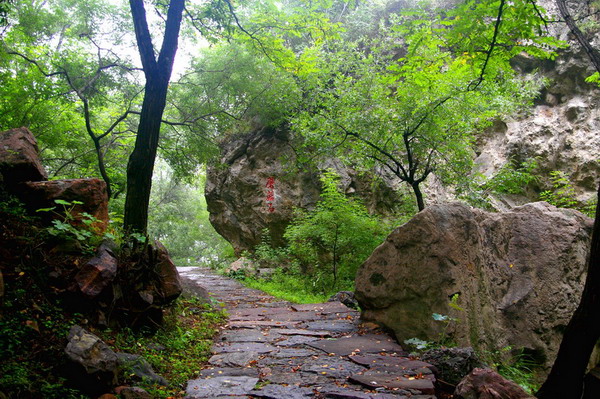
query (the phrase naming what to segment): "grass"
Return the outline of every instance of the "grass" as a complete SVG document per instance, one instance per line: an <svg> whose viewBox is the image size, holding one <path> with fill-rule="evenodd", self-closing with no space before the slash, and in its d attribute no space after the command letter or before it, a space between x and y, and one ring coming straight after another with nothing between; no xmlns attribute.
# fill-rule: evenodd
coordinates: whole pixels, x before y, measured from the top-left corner
<svg viewBox="0 0 600 399"><path fill-rule="evenodd" d="M335 288L331 282L314 275L304 275L281 269L277 269L272 275L267 278L259 278L236 273L229 276L237 279L245 285L262 291L275 297L295 303L321 303L325 302L334 294L341 290L353 291L353 287L351 282L339 282Z"/></svg>
<svg viewBox="0 0 600 399"><path fill-rule="evenodd" d="M516 383L528 393L532 395L540 389L541 385L536 370L540 368L540 365L536 362L521 353L514 356L508 362L497 364L496 366L498 373L504 377Z"/></svg>
<svg viewBox="0 0 600 399"><path fill-rule="evenodd" d="M292 277L274 280L268 280L248 277L241 281L247 286L260 290L275 297L294 303L302 304L326 302L330 295L322 294L318 294L307 292L301 280Z"/></svg>
<svg viewBox="0 0 600 399"><path fill-rule="evenodd" d="M156 373L167 379L170 383L168 387L136 382L136 385L145 388L154 398L180 397L184 395L184 389L188 380L197 378L201 368L211 355L210 351L215 334L219 331L219 326L225 322L226 317L223 311L212 307L192 297L179 299L166 315L163 326L153 335L147 335L142 332L134 332L130 330L96 332L100 337L111 346L113 350L141 355L152 365Z"/></svg>

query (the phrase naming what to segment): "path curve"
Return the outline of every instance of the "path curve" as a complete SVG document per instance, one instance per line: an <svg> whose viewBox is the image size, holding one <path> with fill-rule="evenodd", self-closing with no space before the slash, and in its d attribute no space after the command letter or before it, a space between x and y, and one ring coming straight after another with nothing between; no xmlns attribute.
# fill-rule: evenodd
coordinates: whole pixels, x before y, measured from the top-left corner
<svg viewBox="0 0 600 399"><path fill-rule="evenodd" d="M209 365L201 371L199 378L188 382L185 398L244 398L299 399L314 398L333 399L435 399L432 365L410 358L389 335L360 322L358 312L338 302L304 305L299 305L277 299L260 291L245 287L237 281L217 274L208 268L196 267L179 267L181 278L205 288L214 300L222 303L229 314L229 321L213 346Z"/></svg>

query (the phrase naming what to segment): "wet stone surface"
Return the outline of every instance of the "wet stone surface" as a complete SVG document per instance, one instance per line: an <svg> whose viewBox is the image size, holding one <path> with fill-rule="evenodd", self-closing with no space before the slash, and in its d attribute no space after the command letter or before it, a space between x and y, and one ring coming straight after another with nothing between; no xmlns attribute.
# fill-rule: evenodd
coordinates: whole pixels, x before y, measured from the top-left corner
<svg viewBox="0 0 600 399"><path fill-rule="evenodd" d="M328 398L343 399L435 399L433 366L421 361L410 359L394 339L382 332L360 323L358 312L338 302L301 305L284 302L256 290L245 287L236 281L219 275L207 268L185 267L179 269L180 275L190 283L202 286L209 292L213 301L222 303L231 317L212 347L213 355L197 379L189 381L186 390L186 398L257 398L280 399Z"/></svg>

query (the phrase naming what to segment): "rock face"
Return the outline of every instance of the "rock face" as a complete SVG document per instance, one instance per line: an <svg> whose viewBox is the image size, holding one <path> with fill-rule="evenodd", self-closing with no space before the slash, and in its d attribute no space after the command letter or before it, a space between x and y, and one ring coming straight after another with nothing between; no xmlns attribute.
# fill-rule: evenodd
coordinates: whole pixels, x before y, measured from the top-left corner
<svg viewBox="0 0 600 399"><path fill-rule="evenodd" d="M251 250L261 242L263 230L268 229L270 238L274 245L283 244L283 235L296 207L307 209L314 207L320 196L320 182L317 170L299 169L295 166L296 159L289 134L285 129L262 129L230 140L222 145L220 163L208 169L205 193L211 222L217 232L230 242L238 254L245 250ZM347 194L357 194L370 211L385 215L393 213L403 201L391 186L360 175L332 161L322 167L335 169L341 175L341 182Z"/></svg>
<svg viewBox="0 0 600 399"><path fill-rule="evenodd" d="M431 206L397 229L374 252L359 269L356 279L356 295L366 320L376 321L393 330L400 342L413 337L435 341L443 331L460 345L491 351L505 347L522 348L542 362L552 362L561 338L560 331L565 327L578 302L585 278L585 265L593 221L577 211L556 208L545 203L531 203L504 213L489 213L457 203ZM459 322L433 320L432 313L454 316ZM456 307L449 304L455 296Z"/></svg>
<svg viewBox="0 0 600 399"><path fill-rule="evenodd" d="M16 183L27 181L39 181L47 179L47 174L38 156L38 149L37 142L31 132L26 128L19 128L6 131L0 133L0 181L7 185L12 185Z"/></svg>
<svg viewBox="0 0 600 399"><path fill-rule="evenodd" d="M598 128L600 121L600 110L597 105L600 100L600 89L597 85L585 82L585 78L594 72L587 56L577 43L571 42L571 49L561 50L556 60L541 62L526 58L516 59L514 63L517 69L527 73L537 68L541 75L548 79L548 84L540 93L533 107L520 116L495 123L494 127L479 137L476 162L479 171L485 175L493 175L504 164L512 159L519 162L536 157L539 166L537 172L541 177L527 197L535 199L540 190L550 189L549 172L556 170L563 171L575 188L577 199L583 203L595 197L600 171L600 132ZM527 199L504 196L498 206L505 209ZM563 31L555 34L565 41L568 37Z"/></svg>

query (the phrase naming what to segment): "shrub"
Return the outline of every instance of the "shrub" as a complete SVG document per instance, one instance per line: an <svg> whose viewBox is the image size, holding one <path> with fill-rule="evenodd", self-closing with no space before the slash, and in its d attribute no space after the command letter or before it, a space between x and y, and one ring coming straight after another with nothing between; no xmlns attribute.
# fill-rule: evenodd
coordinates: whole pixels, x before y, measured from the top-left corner
<svg viewBox="0 0 600 399"><path fill-rule="evenodd" d="M288 242L290 255L299 261L302 272L315 277L315 281L319 281L321 291L325 292L337 287L342 279L346 284L353 281L357 268L372 252L376 246L380 244L389 232L389 228L380 218L368 214L364 206L347 198L338 188L339 176L330 170L323 173L321 180L322 184L321 200L317 204L315 209L311 211L298 210L295 217L287 228L284 236Z"/></svg>

